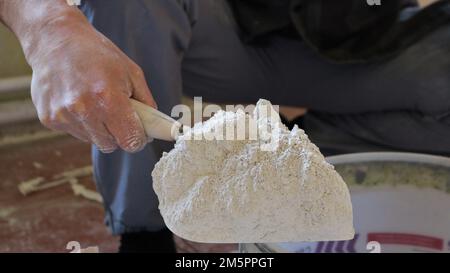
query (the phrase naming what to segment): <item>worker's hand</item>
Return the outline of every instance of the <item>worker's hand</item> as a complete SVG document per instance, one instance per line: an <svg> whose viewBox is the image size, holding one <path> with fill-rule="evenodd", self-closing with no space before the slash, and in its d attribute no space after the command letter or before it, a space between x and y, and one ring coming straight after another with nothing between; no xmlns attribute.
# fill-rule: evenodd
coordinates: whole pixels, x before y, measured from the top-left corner
<svg viewBox="0 0 450 273"><path fill-rule="evenodd" d="M67 132L79 139L93 143L102 151L106 153L111 152L119 147L128 152L136 152L142 149L147 142L143 127L136 113L132 107L129 99L133 98L151 106L156 107L155 103L145 80L142 70L109 40L93 28L84 18L79 18L77 14L72 20L68 14L62 19L56 19L45 24L38 32L39 38L31 39L37 43L26 51L27 58L33 70L31 90L32 98L37 110L40 121L47 127L56 130Z"/></svg>

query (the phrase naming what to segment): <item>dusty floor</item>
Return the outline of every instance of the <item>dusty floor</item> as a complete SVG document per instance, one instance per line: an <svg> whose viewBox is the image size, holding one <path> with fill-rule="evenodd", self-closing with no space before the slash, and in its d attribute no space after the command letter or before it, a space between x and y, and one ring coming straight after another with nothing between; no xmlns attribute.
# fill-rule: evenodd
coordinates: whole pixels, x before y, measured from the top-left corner
<svg viewBox="0 0 450 273"><path fill-rule="evenodd" d="M90 164L90 146L80 142L70 137L58 137L52 139L42 140L19 145L0 147L0 252L69 252L66 248L68 241L78 241L83 248L90 246L98 246L101 252L116 252L118 245L118 238L111 236L103 223L103 209L101 204L81 197L76 197L68 184L25 196L20 193L17 187L20 182L39 176L51 179L55 174L81 167ZM236 245L222 245L200 244L188 242L176 237L178 252L226 252L236 250ZM92 189L95 189L91 176L80 180L82 184Z"/></svg>

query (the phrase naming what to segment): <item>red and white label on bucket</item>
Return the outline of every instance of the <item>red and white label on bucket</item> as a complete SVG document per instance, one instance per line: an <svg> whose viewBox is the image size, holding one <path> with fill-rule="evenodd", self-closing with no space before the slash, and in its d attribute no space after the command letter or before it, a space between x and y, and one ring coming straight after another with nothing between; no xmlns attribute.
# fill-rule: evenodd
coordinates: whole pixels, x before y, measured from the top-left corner
<svg viewBox="0 0 450 273"><path fill-rule="evenodd" d="M353 187L351 191L354 219L356 234L354 239L349 241L306 243L292 243L278 244L277 249L281 251L298 252L345 252L349 253L356 252L436 252L450 252L450 194L440 190L429 188L420 188L413 186L383 186L369 188Z"/></svg>
<svg viewBox="0 0 450 273"><path fill-rule="evenodd" d="M377 242L384 245L395 245L399 247L402 246L409 248L418 248L423 250L440 251L445 251L444 239L440 238L422 235L415 234L395 233L369 233L367 236L367 240Z"/></svg>

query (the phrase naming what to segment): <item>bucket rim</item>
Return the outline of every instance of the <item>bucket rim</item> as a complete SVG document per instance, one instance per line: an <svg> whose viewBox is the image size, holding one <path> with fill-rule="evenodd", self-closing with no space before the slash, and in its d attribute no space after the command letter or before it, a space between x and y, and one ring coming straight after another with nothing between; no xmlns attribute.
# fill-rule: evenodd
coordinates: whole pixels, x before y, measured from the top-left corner
<svg viewBox="0 0 450 273"><path fill-rule="evenodd" d="M421 163L425 164L441 166L450 168L450 157L426 154L417 153L401 152L365 152L361 153L353 153L337 155L326 157L327 162L333 165L349 164L353 163L376 162L390 162Z"/></svg>

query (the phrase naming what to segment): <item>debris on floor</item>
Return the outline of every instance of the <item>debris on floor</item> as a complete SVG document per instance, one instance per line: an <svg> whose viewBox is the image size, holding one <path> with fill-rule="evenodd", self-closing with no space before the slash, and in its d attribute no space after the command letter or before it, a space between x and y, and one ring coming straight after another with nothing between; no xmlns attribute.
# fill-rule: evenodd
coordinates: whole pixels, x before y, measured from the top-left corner
<svg viewBox="0 0 450 273"><path fill-rule="evenodd" d="M83 167L63 172L59 174L54 175L55 180L51 181L47 181L42 177L36 177L26 181L20 183L18 187L19 191L25 196L31 193L35 192L49 189L69 183L75 196L80 196L89 200L98 202L102 204L102 199L99 193L95 191L91 190L80 184L78 179L84 177L92 175L93 171L92 166L90 165ZM36 161L32 163L35 165ZM42 166L38 169L42 169Z"/></svg>
<svg viewBox="0 0 450 273"><path fill-rule="evenodd" d="M70 183L75 196L80 196L84 198L89 200L99 202L97 203L102 203L103 201L101 195L95 191L89 189L82 185L77 183L78 182Z"/></svg>

